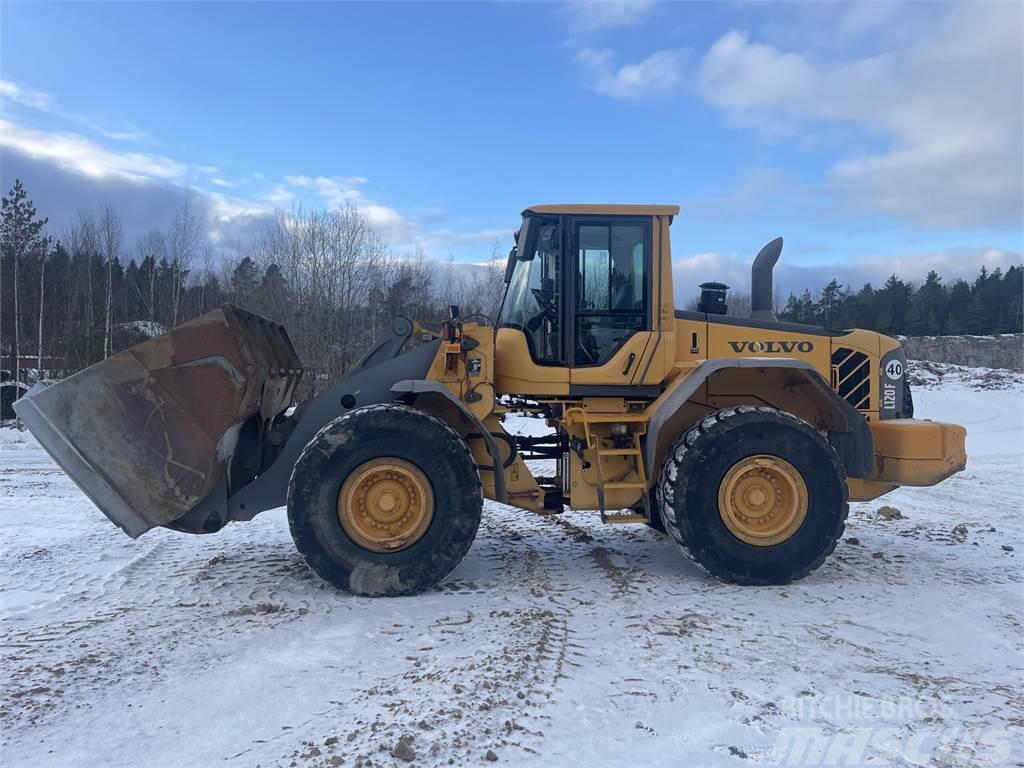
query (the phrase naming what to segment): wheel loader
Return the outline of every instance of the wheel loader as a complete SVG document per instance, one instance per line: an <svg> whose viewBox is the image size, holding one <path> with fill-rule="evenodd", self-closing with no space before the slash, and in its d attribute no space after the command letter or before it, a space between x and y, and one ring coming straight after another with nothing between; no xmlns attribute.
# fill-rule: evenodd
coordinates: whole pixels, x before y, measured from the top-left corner
<svg viewBox="0 0 1024 768"><path fill-rule="evenodd" d="M879 333L779 322L772 313L772 270L782 250L781 237L765 246L752 264L750 317L728 315L726 285L705 282L697 311L679 311L674 302L669 227L680 210L674 205L536 205L525 210L505 270L506 294L497 318L461 316L453 306L450 319L431 329L398 317L346 376L307 401L292 405L303 368L282 326L228 304L18 400L16 411L46 450L102 511L132 538L158 526L203 535L284 504L296 546L314 572L336 587L363 595L406 595L426 590L445 578L468 552L480 523L485 498L541 515L590 509L606 523L645 523L666 533L684 554L716 578L747 585L782 584L808 575L832 552L844 529L849 500L871 500L900 486L931 486L966 467L964 427L914 418L905 357L898 342ZM544 418L549 433L525 438L505 430L510 413Z"/></svg>

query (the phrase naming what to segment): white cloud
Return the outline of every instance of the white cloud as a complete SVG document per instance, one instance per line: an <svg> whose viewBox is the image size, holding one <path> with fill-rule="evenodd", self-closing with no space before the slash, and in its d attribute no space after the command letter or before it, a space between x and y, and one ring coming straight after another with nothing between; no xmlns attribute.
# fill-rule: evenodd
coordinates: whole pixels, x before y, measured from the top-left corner
<svg viewBox="0 0 1024 768"><path fill-rule="evenodd" d="M752 41L746 32L730 31L711 46L700 65L697 80L703 98L753 126L764 122L774 127L788 120L799 126L812 119L862 125L891 145L886 151L847 158L833 167L829 187L841 198L861 208L905 218L921 226L950 227L1018 225L1024 212L1024 84L1022 50L1022 6L1017 3L962 3L949 11L936 36L897 53L866 57L829 65L814 62L803 54Z"/></svg>
<svg viewBox="0 0 1024 768"><path fill-rule="evenodd" d="M261 221L268 221L272 216L275 209L270 205L227 196L217 192L205 192L199 203L205 203L205 213L208 237L213 245L225 247L238 244L243 237L256 229Z"/></svg>
<svg viewBox="0 0 1024 768"><path fill-rule="evenodd" d="M358 187L366 183L367 179L359 176L345 177L308 176L304 175L288 175L283 179L289 186L313 192L329 207L339 207L360 201L363 196Z"/></svg>
<svg viewBox="0 0 1024 768"><path fill-rule="evenodd" d="M462 233L446 229L433 230L431 233L433 237L451 242L466 243L492 244L496 242L511 244L515 226L490 228Z"/></svg>
<svg viewBox="0 0 1024 768"><path fill-rule="evenodd" d="M57 108L52 97L47 93L22 87L12 81L0 80L0 109L7 103L13 103L28 107L86 127L95 133L106 138L118 141L139 141L147 138L147 134L134 126L130 126L116 130L108 128L88 117L63 111Z"/></svg>
<svg viewBox="0 0 1024 768"><path fill-rule="evenodd" d="M51 97L43 92L23 88L8 80L0 80L0 103L8 101L27 106L34 109L46 111L50 109L52 105Z"/></svg>
<svg viewBox="0 0 1024 768"><path fill-rule="evenodd" d="M388 243L399 250L419 248L427 250L443 250L446 246L489 243L511 235L512 228L495 228L463 232L437 226L444 214L436 208L419 208L404 213L369 197L362 188L369 180L360 176L314 176L295 174L284 176L284 185L277 185L263 198L270 202L279 203L294 201L307 194L312 195L319 204L332 209L354 204L363 213L376 232Z"/></svg>
<svg viewBox="0 0 1024 768"><path fill-rule="evenodd" d="M266 192L261 195L262 199L270 203L277 205L288 203L295 200L296 194L291 190L280 184L275 184Z"/></svg>
<svg viewBox="0 0 1024 768"><path fill-rule="evenodd" d="M824 111L831 98L821 101L820 78L811 65L802 56L782 52L771 46L750 42L748 32L731 31L719 38L706 53L700 67L698 83L706 99L720 106L738 109L785 105L804 110Z"/></svg>
<svg viewBox="0 0 1024 768"><path fill-rule="evenodd" d="M847 3L841 8L842 12L833 30L842 40L858 40L870 33L892 23L901 9L901 3L893 2L882 2L878 0L861 0Z"/></svg>
<svg viewBox="0 0 1024 768"><path fill-rule="evenodd" d="M592 77L592 88L597 92L620 100L643 100L670 94L683 85L686 52L679 50L659 50L639 62L615 66L615 53L608 49L597 50L586 48L577 53L576 59L588 69Z"/></svg>
<svg viewBox="0 0 1024 768"><path fill-rule="evenodd" d="M656 4L655 0L570 0L566 7L572 18L571 24L574 31L583 32L591 32L604 29L638 24L645 19Z"/></svg>
<svg viewBox="0 0 1024 768"><path fill-rule="evenodd" d="M263 181L264 177L259 173L251 173L239 178L231 179L225 177L221 175L219 169L213 166L208 166L209 183L222 188L236 188L256 184Z"/></svg>
<svg viewBox="0 0 1024 768"><path fill-rule="evenodd" d="M226 196L220 193L211 192L204 195L209 199L208 216L215 221L226 222L239 218L264 216L273 212L271 207L236 198Z"/></svg>
<svg viewBox="0 0 1024 768"><path fill-rule="evenodd" d="M370 202L359 203L359 208L367 217L374 229L387 241L399 248L418 248L436 252L453 245L473 245L490 246L497 241L511 244L514 227L494 228L463 232L447 228L432 228L428 225L436 219L436 212L432 212L424 218L417 214L405 215L392 208Z"/></svg>
<svg viewBox="0 0 1024 768"><path fill-rule="evenodd" d="M268 200L279 202L295 199L305 194L311 195L321 204L328 208L339 208L351 205L357 206L380 236L390 243L405 247L422 244L422 234L417 223L393 208L369 199L360 188L367 183L367 179L360 176L314 176L295 174L283 177L287 187L277 185Z"/></svg>
<svg viewBox="0 0 1024 768"><path fill-rule="evenodd" d="M411 244L420 245L421 238L417 227L414 223L394 209L390 207L373 203L359 205L360 211L365 215L373 228L385 241L402 246L407 246Z"/></svg>
<svg viewBox="0 0 1024 768"><path fill-rule="evenodd" d="M744 172L731 190L724 194L711 195L683 201L682 205L689 215L697 215L704 219L712 218L730 220L751 215L761 211L781 209L792 212L794 205L820 207L819 195L796 176L776 168L760 168L754 167Z"/></svg>
<svg viewBox="0 0 1024 768"><path fill-rule="evenodd" d="M394 248L406 250L419 248L441 251L450 246L493 242L496 237L510 235L511 228L463 232L441 227L443 213L434 208L423 208L404 213L366 195L361 188L369 182L361 176L289 175L276 182L254 172L236 179L226 178L217 166L183 163L161 155L115 150L76 133L42 131L0 118L0 166L33 169L25 180L33 190L44 192L37 203L53 200L64 210L51 212L55 223L78 208L89 208L104 200L116 198L125 210L126 219L137 212L142 230L152 227L162 211L172 213L186 187L196 191L208 222L208 235L214 243L234 242L254 230L259 220L271 216L275 209L309 201L316 207L336 208L348 205L357 205L380 236ZM12 88L6 88L0 98L11 98ZM18 97L28 99L24 91L18 91Z"/></svg>
<svg viewBox="0 0 1024 768"><path fill-rule="evenodd" d="M73 170L97 179L118 177L134 181L143 181L155 179L166 181L183 181L186 171L186 166L165 157L136 152L117 152L109 150L88 139L73 133L51 133L35 130L0 119L0 147L16 151L34 158L51 160L63 168Z"/></svg>
<svg viewBox="0 0 1024 768"><path fill-rule="evenodd" d="M142 141L149 136L143 131L134 129L117 131L105 129L98 126L93 126L94 130L108 138L119 141Z"/></svg>

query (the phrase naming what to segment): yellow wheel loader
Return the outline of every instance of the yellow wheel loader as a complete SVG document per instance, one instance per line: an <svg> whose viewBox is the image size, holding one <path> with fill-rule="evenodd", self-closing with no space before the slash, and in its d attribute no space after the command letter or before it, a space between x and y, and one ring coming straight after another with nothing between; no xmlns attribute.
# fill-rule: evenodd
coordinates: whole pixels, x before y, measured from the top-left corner
<svg viewBox="0 0 1024 768"><path fill-rule="evenodd" d="M606 523L645 523L665 531L685 554L715 577L746 585L779 584L806 576L832 552L844 529L848 500L871 500L901 485L930 486L966 467L964 428L914 418L904 355L897 341L876 333L779 322L772 313L772 270L782 250L781 238L768 244L753 261L750 317L726 315L726 285L705 282L697 312L675 310L669 228L679 209L669 205L538 205L525 210L505 272L506 295L497 319L453 317L432 331L399 317L344 378L295 408L291 402L303 369L282 326L227 305L19 400L15 409L46 450L106 515L133 538L158 525L189 533L209 533L285 504L292 536L312 570L335 586L363 595L408 595L434 586L455 568L474 541L485 497L538 514L591 509ZM543 417L550 433L527 437L510 434L502 423L511 412Z"/></svg>

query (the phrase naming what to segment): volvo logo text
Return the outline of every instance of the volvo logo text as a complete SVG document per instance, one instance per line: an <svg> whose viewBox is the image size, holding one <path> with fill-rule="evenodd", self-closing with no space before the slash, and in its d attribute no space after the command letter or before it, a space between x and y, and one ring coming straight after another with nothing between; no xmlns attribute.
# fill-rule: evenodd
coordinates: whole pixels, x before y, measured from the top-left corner
<svg viewBox="0 0 1024 768"><path fill-rule="evenodd" d="M809 341L777 341L773 340L764 342L760 341L730 341L729 344L735 353L749 352L756 354L786 354L794 352L808 353L813 350L813 343Z"/></svg>

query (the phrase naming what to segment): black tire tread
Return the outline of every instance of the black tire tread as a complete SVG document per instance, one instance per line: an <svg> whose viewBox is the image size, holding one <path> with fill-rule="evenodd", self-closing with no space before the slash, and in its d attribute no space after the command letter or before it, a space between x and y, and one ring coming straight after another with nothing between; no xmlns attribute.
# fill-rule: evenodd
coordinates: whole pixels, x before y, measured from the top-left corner
<svg viewBox="0 0 1024 768"><path fill-rule="evenodd" d="M804 431L813 434L827 448L833 467L842 481L843 503L832 537L831 545L816 558L802 568L794 571L784 583L802 579L822 565L835 548L844 531L849 509L845 469L839 456L811 424L788 412L768 406L736 406L714 412L703 418L682 434L669 451L664 461L657 485L658 509L668 534L682 553L702 571L718 578L740 584L762 586L780 582L750 577L737 578L735 574L718 570L712 564L715 560L711 553L689 535L689 531L681 528L674 514L667 514L661 511L673 503L675 490L671 477L673 468L676 475L682 471L688 449L700 439L713 432L729 428L731 420L743 414L757 413L766 417L788 420Z"/></svg>
<svg viewBox="0 0 1024 768"><path fill-rule="evenodd" d="M288 493L288 522L295 545L311 570L326 581L346 591L369 596L391 596L415 594L433 587L457 566L471 546L480 522L483 504L483 492L473 456L462 437L444 421L419 409L399 403L385 403L366 406L346 413L324 426L303 450L291 474ZM460 527L467 530L456 539L448 542L443 550L425 552L422 564L410 578L367 579L348 572L325 548L319 539L313 521L302 511L305 505L292 502L304 495L307 499L311 490L322 478L308 468L322 467L333 448L331 437L346 429L353 429L359 422L378 423L393 419L419 422L418 432L430 435L429 452L446 457L455 472L457 488L453 489L466 503ZM438 490L435 486L435 497L439 503Z"/></svg>

